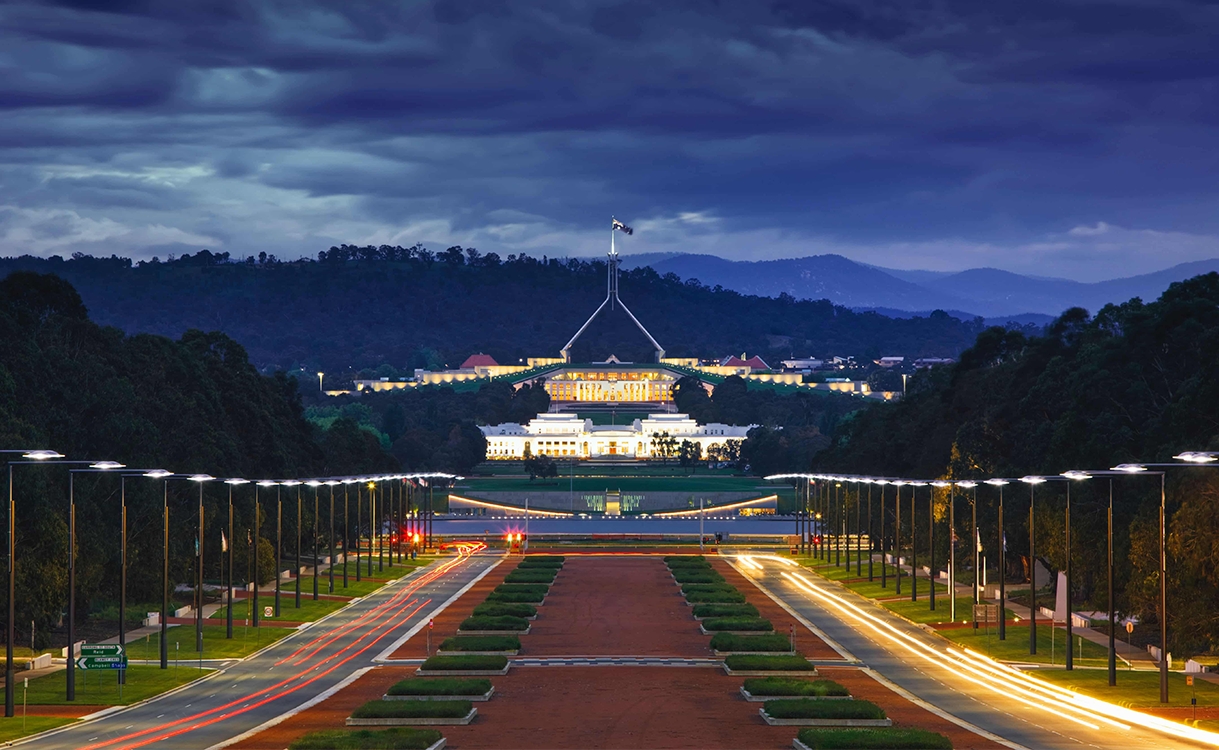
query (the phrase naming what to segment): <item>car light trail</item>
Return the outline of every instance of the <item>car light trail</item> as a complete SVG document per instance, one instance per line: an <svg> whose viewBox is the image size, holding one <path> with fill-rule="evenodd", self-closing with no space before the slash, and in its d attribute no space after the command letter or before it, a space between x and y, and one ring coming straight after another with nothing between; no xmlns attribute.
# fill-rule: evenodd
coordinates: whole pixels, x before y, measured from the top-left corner
<svg viewBox="0 0 1219 750"><path fill-rule="evenodd" d="M424 608L432 599L426 599L408 612L406 611L419 601L417 597L387 613L387 609L409 597L412 592L465 560L469 556L464 554L415 581L404 591L357 619L362 622L375 612L381 611L373 621L365 623L366 631L349 644L312 666L264 689L245 695L218 707L154 727L85 746L79 750L88 750L116 746L116 750L128 750L173 737L249 711L297 691L324 677L368 650ZM306 680L260 700L219 716L214 715L255 698L269 694L316 671L355 648L378 631L383 631L374 639L350 655ZM190 722L195 722L188 726L153 737L148 736ZM329 631L311 640L310 644L333 633ZM116 744L136 739L140 740L131 744ZM307 660L308 655L296 663ZM350 625L343 628L350 632ZM213 717L200 722L205 717Z"/></svg>
<svg viewBox="0 0 1219 750"><path fill-rule="evenodd" d="M942 651L910 635L846 599L815 585L801 574L784 571L781 575L795 586L913 655L948 671L958 677L1018 702L1098 731L1101 724L1128 731L1132 725L1153 730L1173 737L1219 747L1219 734L1202 730L1077 693L1038 679L1012 667L966 649L947 648ZM758 560L772 560L788 566L798 566L794 561L781 557L765 555L741 555L737 558L749 558L745 565L756 566Z"/></svg>

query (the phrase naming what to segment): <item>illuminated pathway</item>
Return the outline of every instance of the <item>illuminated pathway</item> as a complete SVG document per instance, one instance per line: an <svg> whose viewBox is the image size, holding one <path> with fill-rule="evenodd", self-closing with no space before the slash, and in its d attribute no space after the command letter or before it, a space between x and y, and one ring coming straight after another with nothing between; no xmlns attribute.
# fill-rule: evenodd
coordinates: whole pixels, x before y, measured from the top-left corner
<svg viewBox="0 0 1219 750"><path fill-rule="evenodd" d="M859 596L804 571L787 559L763 556L743 557L732 560L736 568L838 644L845 656L861 660L876 673L935 708L1002 738L1011 746L1035 749L1096 747L1162 749L1219 747L1219 734L1202 731L1086 697L1053 686L981 656L953 646Z"/></svg>
<svg viewBox="0 0 1219 750"><path fill-rule="evenodd" d="M23 747L63 750L120 750L124 748L207 748L222 744L283 715L326 692L373 664L373 660L416 627L422 627L435 611L497 564L503 555L477 554L442 560L407 577L391 583L332 616L281 641L263 651L179 691L22 744Z"/></svg>

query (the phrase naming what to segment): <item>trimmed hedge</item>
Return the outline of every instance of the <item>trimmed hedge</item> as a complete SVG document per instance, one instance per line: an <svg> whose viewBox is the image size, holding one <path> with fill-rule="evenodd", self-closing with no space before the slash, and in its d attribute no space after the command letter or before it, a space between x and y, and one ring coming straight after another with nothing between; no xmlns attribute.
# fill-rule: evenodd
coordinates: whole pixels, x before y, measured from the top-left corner
<svg viewBox="0 0 1219 750"><path fill-rule="evenodd" d="M545 593L502 593L494 591L488 595L486 601L490 603L539 603L543 601Z"/></svg>
<svg viewBox="0 0 1219 750"><path fill-rule="evenodd" d="M517 569L525 569L529 570L538 569L552 569L556 570L562 567L564 563L563 557L551 558L541 558L527 557L518 564Z"/></svg>
<svg viewBox="0 0 1219 750"><path fill-rule="evenodd" d="M561 555L528 555L523 558L520 565L545 563L550 564L562 564L565 560L565 556Z"/></svg>
<svg viewBox="0 0 1219 750"><path fill-rule="evenodd" d="M439 677L434 678L424 677L406 679L395 684L387 690L387 695L444 695L463 696L482 695L491 689L492 685L490 679L480 678ZM792 696L798 693L787 693Z"/></svg>
<svg viewBox="0 0 1219 750"><path fill-rule="evenodd" d="M687 602L694 604L742 604L746 602L745 594L738 592L691 593L686 595Z"/></svg>
<svg viewBox="0 0 1219 750"><path fill-rule="evenodd" d="M724 663L729 669L739 671L815 671L815 667L800 655L755 655L742 654L725 656Z"/></svg>
<svg viewBox="0 0 1219 750"><path fill-rule="evenodd" d="M725 582L726 583L688 583L681 585L682 594L697 593L710 593L739 591L736 587Z"/></svg>
<svg viewBox="0 0 1219 750"><path fill-rule="evenodd" d="M456 636L445 639L440 645L440 650L449 651L503 651L518 650L520 646L520 639L515 636Z"/></svg>
<svg viewBox="0 0 1219 750"><path fill-rule="evenodd" d="M333 730L309 732L296 740L289 745L289 750L425 750L443 738L443 734L439 730L402 727L380 730Z"/></svg>
<svg viewBox="0 0 1219 750"><path fill-rule="evenodd" d="M703 555L669 555L662 558L665 563L670 567L686 565L696 565L709 566L710 564Z"/></svg>
<svg viewBox="0 0 1219 750"><path fill-rule="evenodd" d="M723 583L724 579L721 575L713 571L692 571L680 570L672 572L675 580L680 584L710 584Z"/></svg>
<svg viewBox="0 0 1219 750"><path fill-rule="evenodd" d="M485 671L502 670L507 665L508 661L506 657L501 655L450 655L446 656L433 656L424 661L420 668L425 670L472 671Z"/></svg>
<svg viewBox="0 0 1219 750"><path fill-rule="evenodd" d="M511 631L522 631L527 629L530 625L529 621L522 617L503 615L505 616L475 616L468 618L461 623L460 630Z"/></svg>
<svg viewBox="0 0 1219 750"><path fill-rule="evenodd" d="M552 584L555 577L555 571L546 571L540 572L536 570L531 570L527 571L514 571L506 575L504 579L504 583L511 584Z"/></svg>
<svg viewBox="0 0 1219 750"><path fill-rule="evenodd" d="M517 584L503 584L497 585L493 591L496 593L515 594L528 593L535 593L546 594L549 590L550 585L545 583L521 583Z"/></svg>
<svg viewBox="0 0 1219 750"><path fill-rule="evenodd" d="M364 719L385 718L463 718L471 712L472 702L468 700L436 701L395 701L373 700L353 710L351 717Z"/></svg>
<svg viewBox="0 0 1219 750"><path fill-rule="evenodd" d="M885 713L878 705L866 700L821 701L806 699L782 699L765 701L764 711L773 718L792 719L867 719L874 720L887 718Z"/></svg>
<svg viewBox="0 0 1219 750"><path fill-rule="evenodd" d="M850 693L845 687L831 680L814 680L792 677L762 677L744 679L744 689L754 696L846 696Z"/></svg>
<svg viewBox="0 0 1219 750"><path fill-rule="evenodd" d="M875 749L896 750L951 750L953 746L951 740L944 735L920 729L906 728L897 729L891 728L874 729L870 728L804 728L797 733L800 741L812 750L871 750Z"/></svg>
<svg viewBox="0 0 1219 750"><path fill-rule="evenodd" d="M717 617L755 617L760 614L753 604L700 604L693 607L692 613L694 617L704 618Z"/></svg>
<svg viewBox="0 0 1219 750"><path fill-rule="evenodd" d="M706 619L702 623L703 628L709 631L753 631L764 632L773 631L773 625L769 620L762 618L723 617Z"/></svg>
<svg viewBox="0 0 1219 750"><path fill-rule="evenodd" d="M529 604L519 603L485 602L475 607L472 613L474 617L493 617L508 616L524 618L532 617L537 614L537 608Z"/></svg>
<svg viewBox="0 0 1219 750"><path fill-rule="evenodd" d="M778 634L754 635L737 635L721 632L713 636L710 645L713 650L722 651L732 651L791 652L791 642L787 636Z"/></svg>

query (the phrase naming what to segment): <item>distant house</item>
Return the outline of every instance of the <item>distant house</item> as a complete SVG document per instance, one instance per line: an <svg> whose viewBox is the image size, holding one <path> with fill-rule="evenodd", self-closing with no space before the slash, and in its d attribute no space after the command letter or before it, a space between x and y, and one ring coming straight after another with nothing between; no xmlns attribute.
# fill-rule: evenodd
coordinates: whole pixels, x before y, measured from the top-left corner
<svg viewBox="0 0 1219 750"><path fill-rule="evenodd" d="M952 364L956 361L951 358L929 357L916 359L913 364L916 369L922 369L942 365Z"/></svg>
<svg viewBox="0 0 1219 750"><path fill-rule="evenodd" d="M720 361L720 366L725 367L747 367L753 370L768 370L771 368L761 358L755 355L746 359L744 353L739 357L732 355L725 358Z"/></svg>
<svg viewBox="0 0 1219 750"><path fill-rule="evenodd" d="M495 367L499 364L489 355L479 353L468 357L460 366L459 369L472 369L476 367Z"/></svg>
<svg viewBox="0 0 1219 750"><path fill-rule="evenodd" d="M899 366L903 364L905 359L903 356L888 356L873 361L878 365L882 367L889 368Z"/></svg>
<svg viewBox="0 0 1219 750"><path fill-rule="evenodd" d="M825 363L822 359L811 358L804 358L784 360L781 363L784 369L800 371L803 370L815 370L819 368Z"/></svg>

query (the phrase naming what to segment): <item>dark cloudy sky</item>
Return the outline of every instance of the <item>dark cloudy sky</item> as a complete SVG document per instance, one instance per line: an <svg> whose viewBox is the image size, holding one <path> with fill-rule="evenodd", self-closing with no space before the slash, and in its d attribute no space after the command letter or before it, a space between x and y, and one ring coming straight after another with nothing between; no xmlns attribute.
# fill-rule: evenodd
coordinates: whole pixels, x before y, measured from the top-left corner
<svg viewBox="0 0 1219 750"><path fill-rule="evenodd" d="M203 248L294 258L338 243L459 244L506 253L593 255L604 251L611 212L636 226L627 252L686 251L751 260L835 252L875 265L948 270L982 266L1085 279L1110 278L1219 255L1219 10L1215 4L1172 0L693 0L635 1L432 0L416 2L214 0L84 0L59 4L2 3L0 18L0 254L115 253L144 257Z"/></svg>

